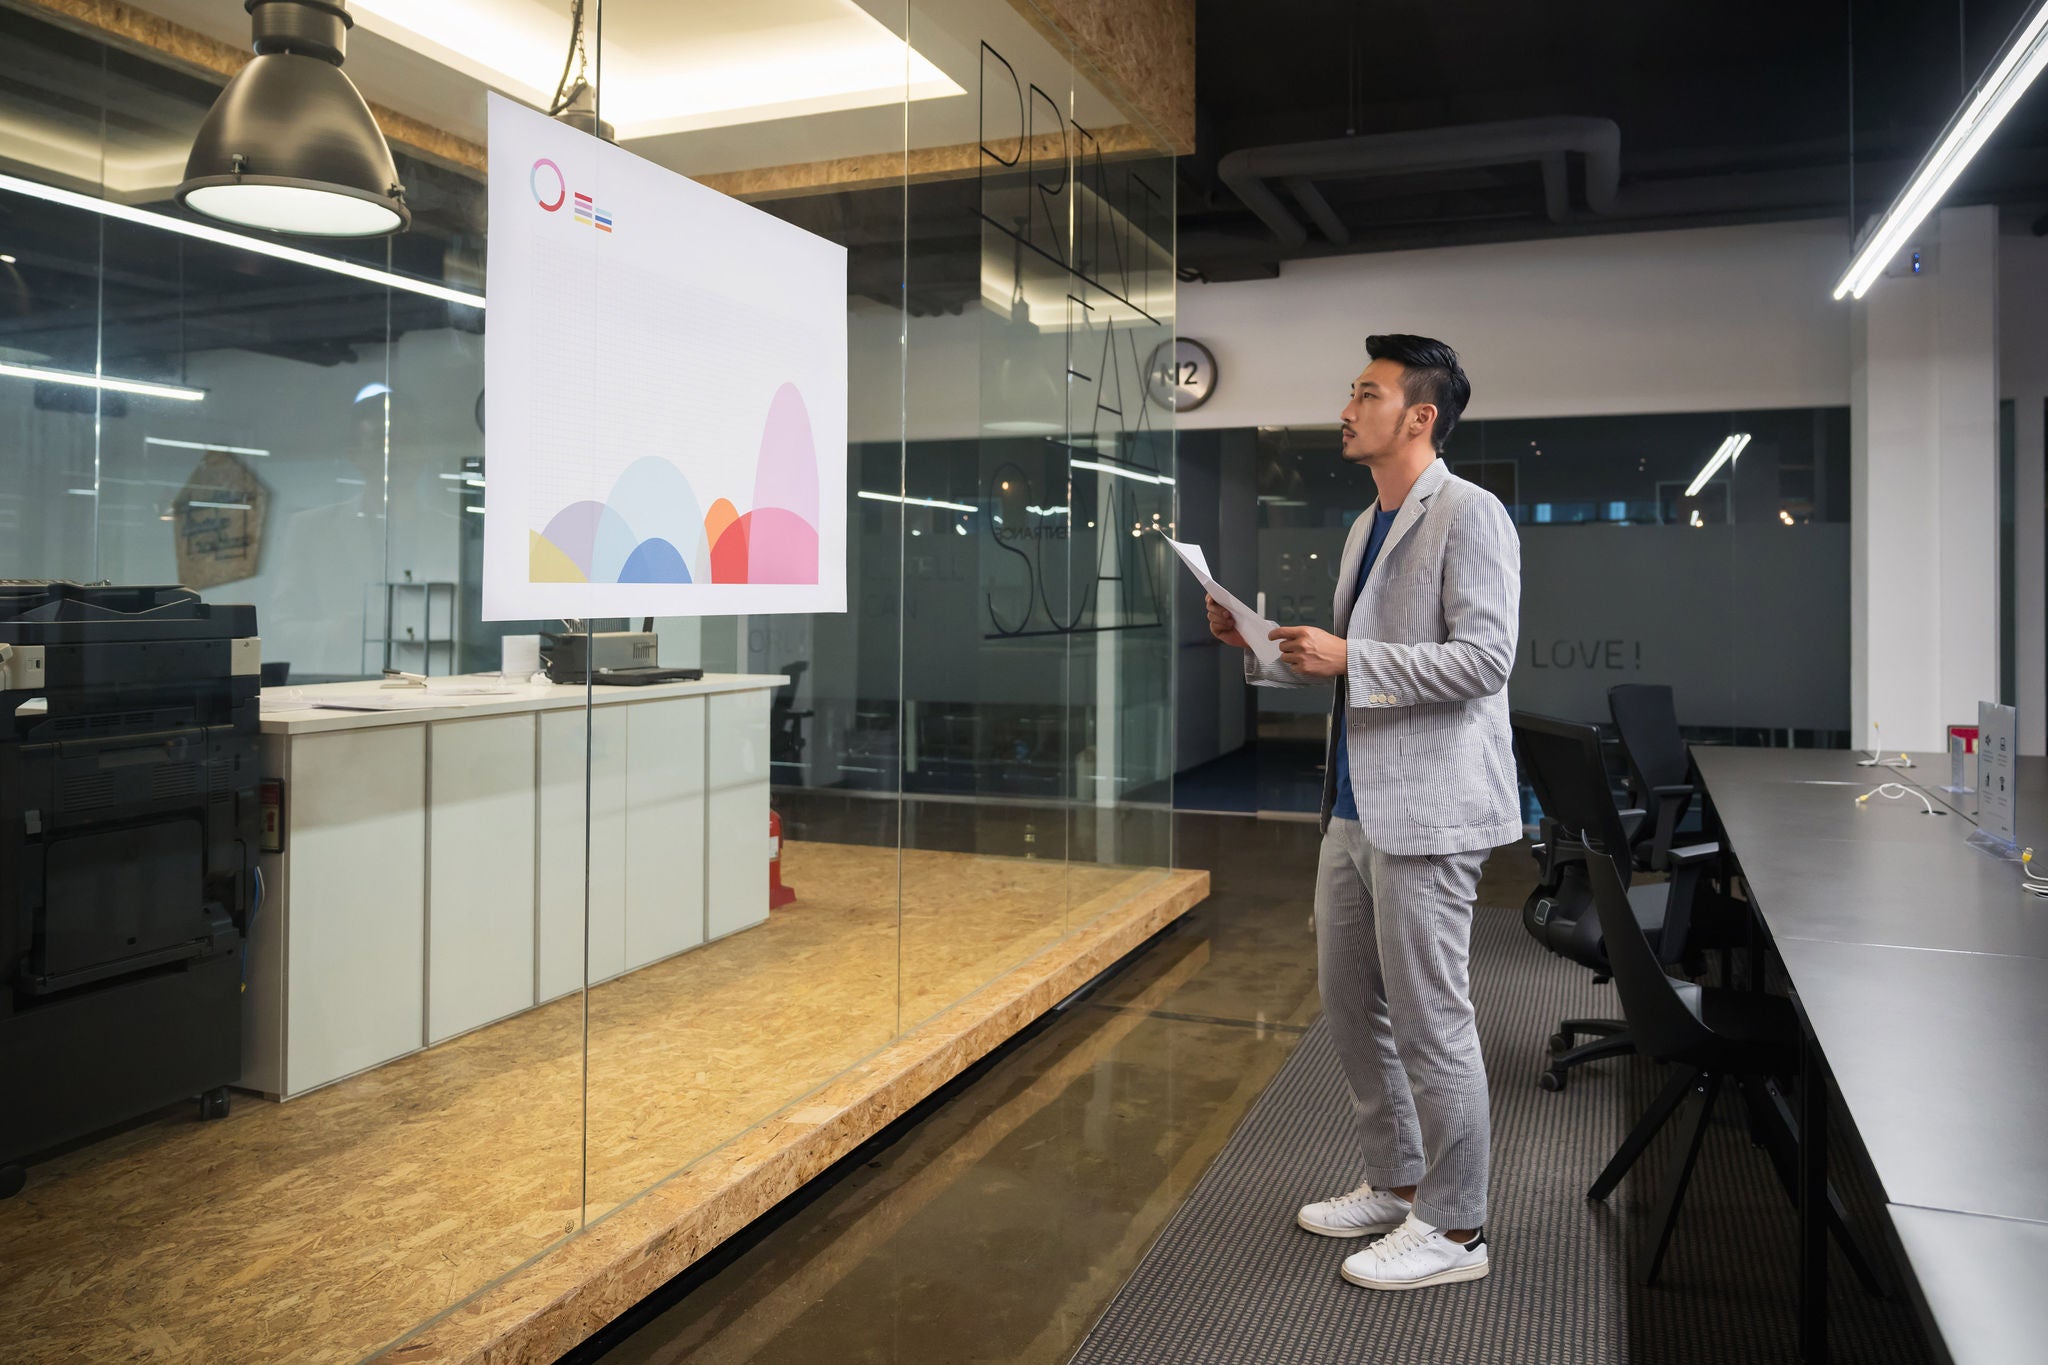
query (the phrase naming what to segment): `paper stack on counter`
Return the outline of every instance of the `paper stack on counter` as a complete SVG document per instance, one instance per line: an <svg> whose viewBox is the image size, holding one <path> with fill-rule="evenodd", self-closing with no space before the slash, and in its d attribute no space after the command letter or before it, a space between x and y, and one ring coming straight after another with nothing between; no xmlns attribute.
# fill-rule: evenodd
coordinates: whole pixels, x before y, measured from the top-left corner
<svg viewBox="0 0 2048 1365"><path fill-rule="evenodd" d="M1210 597L1229 612L1238 631L1256 658L1263 664L1276 663L1280 657L1279 643L1268 637L1276 627L1274 623L1261 617L1216 581L1208 568L1203 550L1197 545L1177 541L1161 534L1189 570L1196 577Z"/></svg>

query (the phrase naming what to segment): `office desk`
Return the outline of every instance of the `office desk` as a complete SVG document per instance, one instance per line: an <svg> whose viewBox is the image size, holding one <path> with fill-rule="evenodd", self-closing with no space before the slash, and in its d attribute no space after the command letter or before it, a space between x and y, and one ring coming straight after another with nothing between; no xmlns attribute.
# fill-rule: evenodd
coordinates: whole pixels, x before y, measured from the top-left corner
<svg viewBox="0 0 2048 1365"><path fill-rule="evenodd" d="M494 677L434 678L424 694L359 682L265 690L261 720L263 775L282 784L282 849L261 856L265 898L251 928L242 1085L279 1099L294 1096L766 920L769 794L769 704L780 675L710 675L701 680L629 688L502 684ZM391 711L318 709L323 700L402 707Z"/></svg>
<svg viewBox="0 0 2048 1365"><path fill-rule="evenodd" d="M1949 1355L1958 1365L1989 1365L2038 1359L2043 1353L2042 1285L2048 1282L2048 1224L1893 1205L1889 1212L1897 1239L1917 1271L1916 1295L1926 1316L1938 1323Z"/></svg>
<svg viewBox="0 0 2048 1365"><path fill-rule="evenodd" d="M2048 1065L2048 906L2018 890L2019 867L1966 846L1973 825L1954 795L1931 791L1950 771L1931 754L1907 771L1859 767L1851 753L1701 748L1692 751L1721 829L1790 978L1812 1050L1825 1060L1887 1198L1932 1333L1958 1362L2009 1360L2000 1342L2048 1340L2048 1297L2035 1292L1999 1302L1997 1324L1975 1320L1985 1309L1972 1277L2010 1242L2016 1254L2039 1254L2048 1226ZM1810 1360L1824 1359L1824 1225L1802 1201L1802 1342ZM1930 817L1916 799L1856 804L1855 796L1884 781L1906 782L1952 813ZM2048 788L2048 762L2021 760L2021 829L2041 825L2042 803L2027 805L2027 790ZM1971 1242L1965 1228L1981 1225L1982 1242Z"/></svg>

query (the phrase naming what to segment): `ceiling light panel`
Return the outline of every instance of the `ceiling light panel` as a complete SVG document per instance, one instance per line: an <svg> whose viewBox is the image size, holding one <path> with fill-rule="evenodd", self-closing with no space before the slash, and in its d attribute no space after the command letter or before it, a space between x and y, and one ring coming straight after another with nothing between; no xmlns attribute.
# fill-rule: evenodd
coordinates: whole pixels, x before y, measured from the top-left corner
<svg viewBox="0 0 2048 1365"><path fill-rule="evenodd" d="M898 103L963 94L965 90L853 0L695 0L689 4L611 2L606 6L603 50L590 52L603 116L623 140ZM362 26L526 102L544 106L551 100L569 46L568 6L535 0L357 0L352 8Z"/></svg>

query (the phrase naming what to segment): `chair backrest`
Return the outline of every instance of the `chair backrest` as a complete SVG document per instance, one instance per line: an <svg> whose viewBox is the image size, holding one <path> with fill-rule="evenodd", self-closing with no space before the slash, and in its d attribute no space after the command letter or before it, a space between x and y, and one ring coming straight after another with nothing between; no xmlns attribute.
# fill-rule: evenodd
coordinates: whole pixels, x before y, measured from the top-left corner
<svg viewBox="0 0 2048 1365"><path fill-rule="evenodd" d="M1604 952L1638 1052L1659 1059L1685 1055L1713 1037L1712 1033L1687 1005L1680 992L1695 989L1667 975L1631 907L1621 872L1612 858L1597 856L1587 859L1587 870L1602 934Z"/></svg>
<svg viewBox="0 0 2048 1365"><path fill-rule="evenodd" d="M1530 781L1544 812L1597 853L1626 855L1627 841L1607 779L1597 727L1516 710L1511 715L1511 727L1525 776Z"/></svg>
<svg viewBox="0 0 2048 1365"><path fill-rule="evenodd" d="M1669 686L1650 684L1621 684L1608 689L1610 711L1630 763L1639 801L1648 802L1655 787L1680 785L1687 782L1691 763L1676 715L1672 690Z"/></svg>

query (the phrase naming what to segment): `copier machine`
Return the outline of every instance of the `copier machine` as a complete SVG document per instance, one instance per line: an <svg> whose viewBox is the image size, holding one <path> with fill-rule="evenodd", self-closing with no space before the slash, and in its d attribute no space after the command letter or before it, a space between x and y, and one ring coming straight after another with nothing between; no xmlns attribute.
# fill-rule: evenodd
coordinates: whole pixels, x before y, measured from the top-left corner
<svg viewBox="0 0 2048 1365"><path fill-rule="evenodd" d="M239 1078L244 945L260 887L255 868L260 829L258 729L260 649L253 606L207 604L185 588L0 581L0 1198L21 1190L24 1158L195 1096L203 1119L227 1113L227 1086Z"/></svg>

